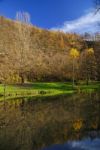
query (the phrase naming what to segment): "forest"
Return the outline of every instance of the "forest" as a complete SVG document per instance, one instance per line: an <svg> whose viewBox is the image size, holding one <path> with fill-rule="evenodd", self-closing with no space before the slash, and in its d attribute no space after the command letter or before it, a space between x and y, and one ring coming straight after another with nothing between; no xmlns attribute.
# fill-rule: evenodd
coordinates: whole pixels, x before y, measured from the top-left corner
<svg viewBox="0 0 100 150"><path fill-rule="evenodd" d="M23 13L22 17L24 21L22 22L17 19L14 21L1 16L0 19L0 83L8 83L12 84L17 83L21 83L37 81L74 81L77 83L80 81L86 81L87 85L91 81L100 81L100 57L99 53L100 49L100 34L98 33L93 35L86 33L83 35L79 35L75 33L65 33L58 31L45 30L37 27L30 24L30 20L29 16ZM17 18L19 17L20 14L17 14Z"/></svg>

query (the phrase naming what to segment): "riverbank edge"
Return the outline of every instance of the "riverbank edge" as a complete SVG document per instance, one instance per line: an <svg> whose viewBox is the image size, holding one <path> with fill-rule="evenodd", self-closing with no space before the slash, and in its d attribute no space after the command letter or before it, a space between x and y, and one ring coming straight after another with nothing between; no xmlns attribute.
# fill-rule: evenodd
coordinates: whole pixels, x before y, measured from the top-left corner
<svg viewBox="0 0 100 150"><path fill-rule="evenodd" d="M66 94L71 94L76 92L80 93L81 92L91 92L95 90L100 90L100 82L92 83L88 85L83 84L72 86L72 83L66 82L35 82L33 83L17 84L12 84L6 85L5 92L5 96L4 93L4 85L2 84L0 84L0 100L4 99L6 96L6 99L23 97L28 97L32 96L30 97L37 96L52 96Z"/></svg>

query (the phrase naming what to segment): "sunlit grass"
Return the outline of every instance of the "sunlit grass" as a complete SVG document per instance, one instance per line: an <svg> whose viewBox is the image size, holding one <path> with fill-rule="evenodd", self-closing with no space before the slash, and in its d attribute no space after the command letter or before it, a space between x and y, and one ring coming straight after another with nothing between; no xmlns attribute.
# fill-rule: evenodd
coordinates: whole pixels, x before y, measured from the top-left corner
<svg viewBox="0 0 100 150"><path fill-rule="evenodd" d="M83 85L85 84L76 85L73 89L72 83L70 82L37 82L33 83L29 83L21 85L20 84L12 85L6 85L6 97L19 97L36 96L49 96L63 94L70 94L75 92L86 91L91 91L95 90L100 89L100 83L98 82L99 83L95 83L88 85ZM1 83L0 88L0 97L2 98L4 95L4 87Z"/></svg>

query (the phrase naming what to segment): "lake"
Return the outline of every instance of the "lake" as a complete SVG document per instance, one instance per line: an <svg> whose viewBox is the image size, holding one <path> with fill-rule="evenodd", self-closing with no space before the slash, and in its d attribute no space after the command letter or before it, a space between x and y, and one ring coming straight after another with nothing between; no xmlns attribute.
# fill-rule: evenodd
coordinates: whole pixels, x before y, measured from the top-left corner
<svg viewBox="0 0 100 150"><path fill-rule="evenodd" d="M89 93L73 94L50 97L44 97L22 98L6 101L0 102L0 150L100 150L100 96L99 92L92 92L94 93Z"/></svg>

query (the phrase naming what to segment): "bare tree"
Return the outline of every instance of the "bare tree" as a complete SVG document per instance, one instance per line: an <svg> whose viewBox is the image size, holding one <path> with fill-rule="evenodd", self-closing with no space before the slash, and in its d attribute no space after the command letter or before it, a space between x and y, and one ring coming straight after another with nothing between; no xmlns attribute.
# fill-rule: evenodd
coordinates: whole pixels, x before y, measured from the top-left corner
<svg viewBox="0 0 100 150"><path fill-rule="evenodd" d="M95 4L96 10L95 14L99 12L100 10L100 0L95 0Z"/></svg>
<svg viewBox="0 0 100 150"><path fill-rule="evenodd" d="M17 12L16 15L16 19L17 23L16 21L18 32L18 36L20 44L20 46L18 51L19 55L18 53L19 57L18 56L19 60L19 74L21 78L21 83L24 83L25 75L25 74L28 70L29 64L30 64L30 60L29 56L31 55L30 52L30 39L31 41L30 34L31 34L30 17L29 13L25 12Z"/></svg>
<svg viewBox="0 0 100 150"><path fill-rule="evenodd" d="M18 21L22 23L29 24L27 25L31 24L31 19L29 18L31 18L29 13L27 12L17 12L16 15L16 21Z"/></svg>

